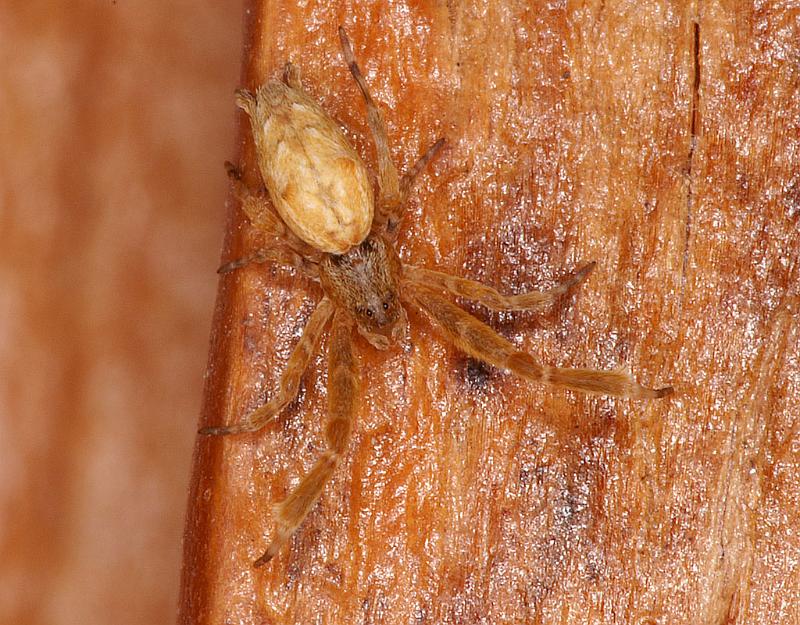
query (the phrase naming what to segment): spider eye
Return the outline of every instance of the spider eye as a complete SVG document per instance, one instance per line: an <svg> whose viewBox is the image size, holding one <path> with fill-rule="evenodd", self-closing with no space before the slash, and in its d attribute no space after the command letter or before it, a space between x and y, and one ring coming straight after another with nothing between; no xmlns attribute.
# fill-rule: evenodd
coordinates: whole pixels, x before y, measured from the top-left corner
<svg viewBox="0 0 800 625"><path fill-rule="evenodd" d="M372 309L371 308L367 308L365 312L366 316L371 318L373 315L374 314Z"/></svg>
<svg viewBox="0 0 800 625"><path fill-rule="evenodd" d="M389 303L387 302L383 302L382 307L384 311L387 311L389 308Z"/></svg>

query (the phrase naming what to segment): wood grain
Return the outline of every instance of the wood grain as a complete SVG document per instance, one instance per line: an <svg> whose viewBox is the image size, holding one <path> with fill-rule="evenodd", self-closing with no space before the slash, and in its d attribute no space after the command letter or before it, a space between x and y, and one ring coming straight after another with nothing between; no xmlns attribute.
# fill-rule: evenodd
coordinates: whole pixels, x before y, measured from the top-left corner
<svg viewBox="0 0 800 625"><path fill-rule="evenodd" d="M420 314L411 313L411 347L382 354L357 341L364 380L351 449L317 507L283 553L261 571L251 568L274 530L271 508L313 463L323 446L325 378L322 356L307 375L299 398L274 428L233 439L198 440L185 546L181 623L784 623L800 621L798 431L800 368L798 273L800 194L800 12L788 2L447 2L372 2L298 6L277 1L250 2L244 86L252 87L278 72L287 58L301 66L305 86L347 130L370 168L375 164L361 101L338 54L336 26L345 24L375 98L384 110L395 160L406 168L440 135L449 143L415 193L399 242L403 259L485 282L508 293L550 286L586 261L599 263L586 284L545 314L497 313L466 305L516 344L548 364L610 368L628 366L644 385L674 384L677 396L657 403L614 400L537 387L471 361L448 347ZM319 292L299 276L252 266L220 282L202 423L235 422L269 396ZM232 205L224 261L254 249L259 238ZM253 185L257 182L251 138L242 122L242 163Z"/></svg>

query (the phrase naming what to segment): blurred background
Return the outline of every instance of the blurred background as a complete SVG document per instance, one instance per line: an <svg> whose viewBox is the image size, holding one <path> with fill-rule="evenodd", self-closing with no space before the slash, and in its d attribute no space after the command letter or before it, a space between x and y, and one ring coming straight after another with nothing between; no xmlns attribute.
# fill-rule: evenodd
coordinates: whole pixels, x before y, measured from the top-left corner
<svg viewBox="0 0 800 625"><path fill-rule="evenodd" d="M240 3L93 1L47 1L0 3L0 368L0 623L109 624L174 622L177 606L182 536L191 456L200 403L225 217L226 182L222 162L235 154L233 90L238 86L242 20Z"/></svg>

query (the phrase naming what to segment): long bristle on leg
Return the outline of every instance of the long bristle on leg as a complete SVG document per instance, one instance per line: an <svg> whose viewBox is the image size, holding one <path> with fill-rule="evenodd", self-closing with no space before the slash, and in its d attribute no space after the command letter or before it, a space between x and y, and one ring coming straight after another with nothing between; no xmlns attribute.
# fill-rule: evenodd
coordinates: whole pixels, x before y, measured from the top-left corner
<svg viewBox="0 0 800 625"><path fill-rule="evenodd" d="M302 523L319 498L345 451L350 438L358 383L358 371L352 348L352 324L346 312L340 311L335 314L329 342L328 395L329 419L326 429L327 449L315 463L311 470L285 500L273 507L277 526L273 540L263 555L254 564L255 568L262 566L271 560Z"/></svg>

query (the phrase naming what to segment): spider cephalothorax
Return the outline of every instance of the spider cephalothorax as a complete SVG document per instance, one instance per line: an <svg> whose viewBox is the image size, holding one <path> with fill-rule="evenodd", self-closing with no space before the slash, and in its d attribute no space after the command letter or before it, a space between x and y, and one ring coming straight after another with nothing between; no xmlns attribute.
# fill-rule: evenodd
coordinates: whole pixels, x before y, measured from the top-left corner
<svg viewBox="0 0 800 625"><path fill-rule="evenodd" d="M275 396L235 425L202 428L203 434L232 434L259 430L276 417L297 395L300 381L328 324L328 403L330 416L326 431L327 449L297 486L275 509L276 535L264 554L255 562L258 567L271 559L307 516L347 448L355 405L358 371L351 344L354 328L376 348L385 349L404 332L407 325L406 306L422 310L454 345L476 359L510 371L526 379L585 392L641 399L663 398L673 390L669 387L653 390L640 386L624 371L602 371L553 367L541 364L445 297L445 293L473 300L495 310L533 309L546 305L586 278L594 266L591 262L553 290L505 296L484 284L401 262L392 243L411 184L444 143L439 139L402 178L398 175L389 155L386 129L353 56L349 40L341 27L339 31L344 57L367 105L369 126L377 148L379 192L376 204L364 165L333 120L303 91L297 69L288 63L282 81L270 81L255 93L239 91L236 100L250 118L261 173L276 213L263 192L252 193L244 187L234 166L228 168L237 194L252 224L267 234L270 244L252 255L224 265L220 270L223 274L252 262L271 261L296 268L321 286L324 295L308 321L301 340L293 350Z"/></svg>
<svg viewBox="0 0 800 625"><path fill-rule="evenodd" d="M404 331L406 318L399 297L399 287L401 267L400 261L391 244L381 236L373 234L343 255L325 255L319 265L320 283L325 293L336 306L349 309L361 333L375 346L381 349L388 348L388 339L395 339Z"/></svg>

